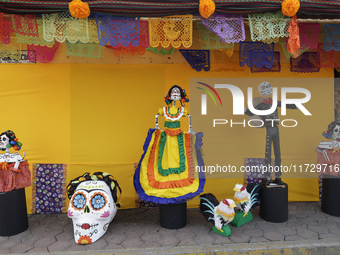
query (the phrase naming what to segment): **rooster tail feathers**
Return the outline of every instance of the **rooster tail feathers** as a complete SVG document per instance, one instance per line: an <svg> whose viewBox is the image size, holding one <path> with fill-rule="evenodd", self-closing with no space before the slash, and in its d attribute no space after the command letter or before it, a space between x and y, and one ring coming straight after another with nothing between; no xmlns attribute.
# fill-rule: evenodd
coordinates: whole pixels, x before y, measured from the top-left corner
<svg viewBox="0 0 340 255"><path fill-rule="evenodd" d="M214 209L219 203L215 196L214 195L210 193L206 193L206 194L201 195L199 199L200 201L200 207L199 205L200 211L207 221L211 221L214 222Z"/></svg>
<svg viewBox="0 0 340 255"><path fill-rule="evenodd" d="M251 209L258 205L260 194L261 188L258 184L254 183L249 183L247 186L247 192L250 193L251 198L250 199L251 205Z"/></svg>

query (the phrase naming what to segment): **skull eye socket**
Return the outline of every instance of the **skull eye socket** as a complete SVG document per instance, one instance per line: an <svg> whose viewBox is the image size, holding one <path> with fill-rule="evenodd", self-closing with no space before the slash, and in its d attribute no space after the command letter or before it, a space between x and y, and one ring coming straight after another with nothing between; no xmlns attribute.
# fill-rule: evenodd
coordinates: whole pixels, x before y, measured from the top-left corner
<svg viewBox="0 0 340 255"><path fill-rule="evenodd" d="M99 210L105 206L107 202L105 196L103 196L103 195L99 193L95 193L91 198L91 205L94 210Z"/></svg>
<svg viewBox="0 0 340 255"><path fill-rule="evenodd" d="M71 203L74 209L78 210L82 210L85 206L86 202L86 198L84 194L80 192L78 193L77 193L73 196L72 203Z"/></svg>
<svg viewBox="0 0 340 255"><path fill-rule="evenodd" d="M4 135L2 138L2 141L7 141L7 139Z"/></svg>
<svg viewBox="0 0 340 255"><path fill-rule="evenodd" d="M338 129L334 129L334 132L338 132L340 130Z"/></svg>

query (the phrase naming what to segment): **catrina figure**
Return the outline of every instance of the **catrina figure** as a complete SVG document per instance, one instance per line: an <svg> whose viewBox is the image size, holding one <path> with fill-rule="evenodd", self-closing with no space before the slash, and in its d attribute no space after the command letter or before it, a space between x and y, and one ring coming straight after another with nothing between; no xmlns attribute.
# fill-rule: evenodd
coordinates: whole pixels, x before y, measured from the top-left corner
<svg viewBox="0 0 340 255"><path fill-rule="evenodd" d="M161 204L173 204L182 203L200 194L203 190L205 182L204 173L199 171L195 172L196 166L203 167L204 163L202 157L202 133L195 133L192 128L191 122L191 118L184 107L189 101L185 92L180 86L174 85L169 90L165 98L166 107L160 108L156 118L156 124L155 128L149 130L146 140L143 147L144 151L134 175L134 185L140 199L150 202ZM181 119L187 117L189 120L189 127L188 132L184 132L181 128ZM159 127L158 120L159 116L165 116L164 131Z"/></svg>
<svg viewBox="0 0 340 255"><path fill-rule="evenodd" d="M332 121L328 126L327 131L325 131L321 134L329 141L321 141L319 145L316 149L318 153L318 157L317 164L323 168L321 169L316 169L323 174L327 174L331 175L336 176L340 174L340 172L338 167L340 162L340 122L336 121Z"/></svg>
<svg viewBox="0 0 340 255"><path fill-rule="evenodd" d="M0 154L0 192L8 192L17 189L25 188L26 187L31 186L31 173L28 162L24 160L25 152L23 157L18 153L10 153L10 147L17 151L21 149L22 143L19 142L14 132L10 130L0 133L0 149L6 153Z"/></svg>
<svg viewBox="0 0 340 255"><path fill-rule="evenodd" d="M110 223L115 216L120 204L117 200L117 191L121 193L121 189L119 186L117 181L108 173L97 172L91 175L87 173L72 180L67 187L67 191L70 201L67 215L73 222L75 242L79 244L90 244L96 241L103 236L106 232Z"/></svg>

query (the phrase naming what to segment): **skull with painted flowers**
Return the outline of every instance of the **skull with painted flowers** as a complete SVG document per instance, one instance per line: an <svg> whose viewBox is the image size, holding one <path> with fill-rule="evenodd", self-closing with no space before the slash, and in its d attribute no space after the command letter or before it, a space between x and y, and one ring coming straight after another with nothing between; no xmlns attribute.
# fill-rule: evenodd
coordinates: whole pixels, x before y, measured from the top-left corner
<svg viewBox="0 0 340 255"><path fill-rule="evenodd" d="M82 176L78 177L70 182L67 189L70 200L68 211L68 217L72 219L73 222L75 242L79 244L90 244L96 241L103 236L106 232L110 223L113 219L119 206L117 202L117 190L121 191L117 181L110 175L106 173L97 172L92 175L86 173Z"/></svg>

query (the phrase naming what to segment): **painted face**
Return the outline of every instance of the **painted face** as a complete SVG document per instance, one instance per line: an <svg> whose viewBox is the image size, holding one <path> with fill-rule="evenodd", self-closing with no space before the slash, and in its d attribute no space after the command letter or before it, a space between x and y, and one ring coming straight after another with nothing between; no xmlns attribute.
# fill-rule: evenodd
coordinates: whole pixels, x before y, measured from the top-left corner
<svg viewBox="0 0 340 255"><path fill-rule="evenodd" d="M170 95L170 99L173 100L179 100L181 99L181 95L180 90L176 87L172 89Z"/></svg>
<svg viewBox="0 0 340 255"><path fill-rule="evenodd" d="M103 181L86 181L79 184L75 192L71 198L68 211L68 217L71 218L73 222L75 242L79 244L89 244L95 242L105 234L110 223L114 217L117 211L117 207L113 199L108 185Z"/></svg>
<svg viewBox="0 0 340 255"><path fill-rule="evenodd" d="M258 90L260 94L260 95L265 96L267 96L272 94L272 88L269 82L263 82L259 85Z"/></svg>
<svg viewBox="0 0 340 255"><path fill-rule="evenodd" d="M5 149L8 147L6 147L9 143L9 139L5 134L1 136L0 137L0 147L1 149Z"/></svg>
<svg viewBox="0 0 340 255"><path fill-rule="evenodd" d="M334 140L339 139L340 139L340 126L338 125L336 125L333 130L333 138Z"/></svg>

